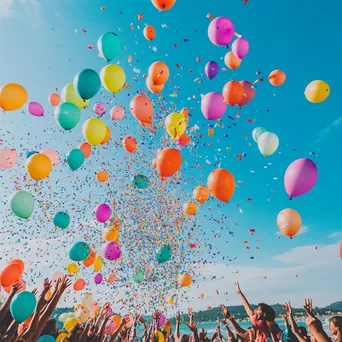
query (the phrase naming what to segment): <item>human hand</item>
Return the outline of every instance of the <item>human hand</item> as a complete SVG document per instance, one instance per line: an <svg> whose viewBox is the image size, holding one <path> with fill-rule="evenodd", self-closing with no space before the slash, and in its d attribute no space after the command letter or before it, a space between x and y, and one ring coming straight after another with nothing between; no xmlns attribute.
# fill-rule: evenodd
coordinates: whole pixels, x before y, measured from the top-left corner
<svg viewBox="0 0 342 342"><path fill-rule="evenodd" d="M108 302L106 302L103 306L100 313L100 316L105 316L109 307L110 307L110 303Z"/></svg>
<svg viewBox="0 0 342 342"><path fill-rule="evenodd" d="M309 316L313 317L314 313L313 312L313 308L312 299L308 298L309 299L305 299L304 304L304 309L308 315Z"/></svg>
<svg viewBox="0 0 342 342"><path fill-rule="evenodd" d="M241 290L240 287L239 282L235 282L235 291L237 294L241 294Z"/></svg>
<svg viewBox="0 0 342 342"><path fill-rule="evenodd" d="M176 322L180 322L180 313L178 310L176 313L176 317L174 318L176 318Z"/></svg>
<svg viewBox="0 0 342 342"><path fill-rule="evenodd" d="M58 291L61 293L63 293L66 289L67 288L71 285L71 282L67 275L66 275L62 277L60 282L58 285Z"/></svg>
<svg viewBox="0 0 342 342"><path fill-rule="evenodd" d="M197 332L197 324L193 319L192 321L187 324L187 325L192 332Z"/></svg>
<svg viewBox="0 0 342 342"><path fill-rule="evenodd" d="M292 309L291 304L292 303L288 302L284 304L283 307L285 310L288 316L291 316L292 314Z"/></svg>
<svg viewBox="0 0 342 342"><path fill-rule="evenodd" d="M130 320L130 317L127 313L122 319L120 325L121 328L125 326Z"/></svg>
<svg viewBox="0 0 342 342"><path fill-rule="evenodd" d="M10 295L13 296L21 290L23 286L22 285L19 281L16 281L13 285L11 291L10 290Z"/></svg>
<svg viewBox="0 0 342 342"><path fill-rule="evenodd" d="M219 305L221 306L223 316L226 318L230 319L231 318L231 314L230 313L226 306L223 304Z"/></svg>
<svg viewBox="0 0 342 342"><path fill-rule="evenodd" d="M188 307L188 316L191 318L193 318L194 314L193 315L193 311L191 307Z"/></svg>

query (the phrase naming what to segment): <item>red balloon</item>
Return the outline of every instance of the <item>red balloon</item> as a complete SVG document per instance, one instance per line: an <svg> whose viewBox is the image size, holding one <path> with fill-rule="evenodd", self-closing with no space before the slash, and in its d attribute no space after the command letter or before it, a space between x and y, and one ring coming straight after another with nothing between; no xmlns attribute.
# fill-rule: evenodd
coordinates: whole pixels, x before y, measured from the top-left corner
<svg viewBox="0 0 342 342"><path fill-rule="evenodd" d="M133 116L141 122L145 124L152 123L153 115L154 108L152 103L148 97L140 95L136 95L130 102L130 109Z"/></svg>
<svg viewBox="0 0 342 342"><path fill-rule="evenodd" d="M238 82L233 80L226 83L223 89L222 94L226 103L232 106L236 105L237 104L242 100L244 92L243 86Z"/></svg>
<svg viewBox="0 0 342 342"><path fill-rule="evenodd" d="M125 150L130 153L135 153L137 150L137 142L135 138L131 136L127 136L129 137L125 137L122 142L122 145Z"/></svg>
<svg viewBox="0 0 342 342"><path fill-rule="evenodd" d="M182 161L182 157L180 152L176 149L172 148L166 148L158 153L156 163L156 167L158 172L160 176L164 177L168 177L173 175L180 169Z"/></svg>
<svg viewBox="0 0 342 342"><path fill-rule="evenodd" d="M144 37L148 40L151 41L155 38L156 32L153 26L149 25L148 25L144 27L143 33Z"/></svg>
<svg viewBox="0 0 342 342"><path fill-rule="evenodd" d="M16 264L20 266L21 268L21 276L24 272L24 262L22 260L18 259L15 259L11 260L8 264L8 265L12 264Z"/></svg>
<svg viewBox="0 0 342 342"><path fill-rule="evenodd" d="M244 94L241 100L239 101L238 106L242 107L243 106L249 103L253 98L255 94L255 90L252 83L251 83L247 81L243 81L239 82L243 87Z"/></svg>
<svg viewBox="0 0 342 342"><path fill-rule="evenodd" d="M10 286L20 278L21 274L22 267L20 265L16 264L9 264L2 270L1 275L1 285L4 287Z"/></svg>

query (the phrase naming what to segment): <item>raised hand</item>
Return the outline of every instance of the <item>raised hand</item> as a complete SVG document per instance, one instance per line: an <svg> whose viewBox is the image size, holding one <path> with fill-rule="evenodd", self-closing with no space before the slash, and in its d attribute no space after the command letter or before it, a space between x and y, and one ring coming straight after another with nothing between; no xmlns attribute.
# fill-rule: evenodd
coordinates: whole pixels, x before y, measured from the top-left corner
<svg viewBox="0 0 342 342"><path fill-rule="evenodd" d="M180 313L178 310L176 313L176 317L174 318L176 318L176 322L180 322Z"/></svg>
<svg viewBox="0 0 342 342"><path fill-rule="evenodd" d="M67 288L71 285L71 282L67 275L63 276L63 277L58 285L58 288L59 292L63 293L66 289Z"/></svg>
<svg viewBox="0 0 342 342"><path fill-rule="evenodd" d="M194 316L193 311L191 307L189 307L188 310L188 316L191 318Z"/></svg>
<svg viewBox="0 0 342 342"><path fill-rule="evenodd" d="M126 325L130 320L130 316L127 314L122 318L120 326L122 327Z"/></svg>
<svg viewBox="0 0 342 342"><path fill-rule="evenodd" d="M309 299L305 299L304 304L304 306L303 306L307 314L312 317L314 316L313 309L312 299L308 298Z"/></svg>
<svg viewBox="0 0 342 342"><path fill-rule="evenodd" d="M292 309L291 304L292 303L288 302L284 304L283 307L285 310L288 316L292 315Z"/></svg>
<svg viewBox="0 0 342 342"><path fill-rule="evenodd" d="M103 306L100 313L100 316L102 316L106 315L108 308L110 307L110 303L108 302L106 302Z"/></svg>
<svg viewBox="0 0 342 342"><path fill-rule="evenodd" d="M187 325L192 332L197 332L197 324L193 319L192 321L187 324Z"/></svg>
<svg viewBox="0 0 342 342"><path fill-rule="evenodd" d="M227 318L231 317L231 315L229 311L225 305L223 304L219 305L221 306L223 316Z"/></svg>
<svg viewBox="0 0 342 342"><path fill-rule="evenodd" d="M16 281L13 285L11 291L10 290L10 295L14 295L19 292L22 288L23 287L21 283L18 281Z"/></svg>
<svg viewBox="0 0 342 342"><path fill-rule="evenodd" d="M237 294L241 294L241 290L240 287L239 282L235 282L235 291Z"/></svg>

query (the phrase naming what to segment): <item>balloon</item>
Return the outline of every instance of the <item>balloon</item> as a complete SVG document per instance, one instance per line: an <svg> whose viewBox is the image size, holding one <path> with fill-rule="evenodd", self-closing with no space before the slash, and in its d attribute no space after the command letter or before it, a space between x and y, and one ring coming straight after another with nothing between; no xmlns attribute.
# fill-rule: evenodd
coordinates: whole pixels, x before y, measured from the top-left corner
<svg viewBox="0 0 342 342"><path fill-rule="evenodd" d="M66 269L69 274L73 274L77 275L78 273L78 268L77 264L73 263L71 263L67 265Z"/></svg>
<svg viewBox="0 0 342 342"><path fill-rule="evenodd" d="M54 225L60 228L64 229L68 227L70 223L70 217L68 213L66 212L57 212L54 217L53 220Z"/></svg>
<svg viewBox="0 0 342 342"><path fill-rule="evenodd" d="M25 191L22 190L20 191L13 192L9 199L9 201L10 207L13 213L19 217L24 219L28 219L32 214L34 209L34 200L33 196L29 193Z"/></svg>
<svg viewBox="0 0 342 342"><path fill-rule="evenodd" d="M238 103L238 106L241 107L249 103L254 97L255 93L255 89L252 83L251 83L247 81L240 81L242 82L238 82L242 85L244 93L244 94L242 98Z"/></svg>
<svg viewBox="0 0 342 342"><path fill-rule="evenodd" d="M64 102L56 107L54 113L55 120L56 120L60 127L66 130L70 130L74 128L78 123L80 120L81 115L80 110L76 105L70 102Z"/></svg>
<svg viewBox="0 0 342 342"><path fill-rule="evenodd" d="M99 37L99 38L97 42L97 46L100 53L103 58L108 62L112 61L115 57L116 58L120 51L121 45L120 39L115 33L111 32L108 32Z"/></svg>
<svg viewBox="0 0 342 342"><path fill-rule="evenodd" d="M163 62L158 61L151 64L148 70L148 74L151 78L152 82L157 85L162 85L166 83L169 77L169 69L167 65Z"/></svg>
<svg viewBox="0 0 342 342"><path fill-rule="evenodd" d="M111 136L111 132L109 128L107 126L106 128L106 134L102 141L101 140L101 144L105 144L108 143L109 140Z"/></svg>
<svg viewBox="0 0 342 342"><path fill-rule="evenodd" d="M88 309L92 307L93 307L94 301L92 297L92 294L90 293L85 293L82 299L82 305L88 308Z"/></svg>
<svg viewBox="0 0 342 342"><path fill-rule="evenodd" d="M253 139L257 144L259 137L264 133L268 131L263 127L257 127L253 129L252 134Z"/></svg>
<svg viewBox="0 0 342 342"><path fill-rule="evenodd" d="M100 271L103 265L103 261L101 257L100 256L96 256L94 262L93 267L94 271L98 272L99 271Z"/></svg>
<svg viewBox="0 0 342 342"><path fill-rule="evenodd" d="M114 321L116 325L116 327L119 327L121 323L122 319L121 320L120 316L115 315L110 318L110 319Z"/></svg>
<svg viewBox="0 0 342 342"><path fill-rule="evenodd" d="M302 158L296 160L289 165L285 173L284 182L286 191L290 197L290 198L300 196L306 193L312 189L316 182L318 178L318 170L316 164L311 160L306 158Z"/></svg>
<svg viewBox="0 0 342 342"><path fill-rule="evenodd" d="M96 95L100 89L101 85L101 81L99 76L97 72L91 69L84 69L75 76L74 81L74 85L75 89L78 94L84 101L90 99Z"/></svg>
<svg viewBox="0 0 342 342"><path fill-rule="evenodd" d="M73 287L75 291L80 291L84 288L86 284L84 280L82 279L78 279L74 282Z"/></svg>
<svg viewBox="0 0 342 342"><path fill-rule="evenodd" d="M84 260L82 262L84 266L88 267L94 264L96 256L96 250L93 248L91 248L88 257Z"/></svg>
<svg viewBox="0 0 342 342"><path fill-rule="evenodd" d="M69 318L65 321L64 325L64 329L68 332L70 333L74 327L78 324L79 324L79 322L74 316L73 318Z"/></svg>
<svg viewBox="0 0 342 342"><path fill-rule="evenodd" d="M133 177L132 185L135 187L139 189L144 189L148 187L150 183L150 182L149 178L141 174L138 174Z"/></svg>
<svg viewBox="0 0 342 342"><path fill-rule="evenodd" d="M270 83L274 86L281 86L286 80L286 75L283 71L279 70L275 70L271 72L268 77Z"/></svg>
<svg viewBox="0 0 342 342"><path fill-rule="evenodd" d="M40 152L40 154L46 155L50 160L52 164L53 167L57 165L58 165L59 160L59 156L58 152L55 151L51 149L45 149Z"/></svg>
<svg viewBox="0 0 342 342"><path fill-rule="evenodd" d="M167 303L171 305L174 304L174 301L172 297L170 297L169 299L168 297Z"/></svg>
<svg viewBox="0 0 342 342"><path fill-rule="evenodd" d="M14 264L19 265L20 269L20 277L23 273L25 268L24 263L22 260L18 259L12 259L9 263L8 261L8 265L10 265Z"/></svg>
<svg viewBox="0 0 342 342"><path fill-rule="evenodd" d="M152 103L148 97L140 95L136 95L138 96L133 97L130 103L130 109L133 116L140 121L144 122L145 123L151 123L152 121L153 115L153 111L154 109Z"/></svg>
<svg viewBox="0 0 342 342"><path fill-rule="evenodd" d="M17 160L17 154L15 149L13 148L11 149L7 148L3 148L5 149L0 149L0 169L8 169L12 167L16 164Z"/></svg>
<svg viewBox="0 0 342 342"><path fill-rule="evenodd" d="M214 92L210 92L203 96L201 100L201 109L203 114L206 119L210 120L214 120L218 119L224 115L227 106L222 95L220 93Z"/></svg>
<svg viewBox="0 0 342 342"><path fill-rule="evenodd" d="M115 241L117 240L119 235L119 231L118 230L114 228L109 228L111 229L106 229L103 233L103 237L104 237L106 241Z"/></svg>
<svg viewBox="0 0 342 342"><path fill-rule="evenodd" d="M326 100L330 94L330 89L329 85L325 82L321 80L316 80L311 82L310 82L307 86L305 90L305 96L308 101L314 103L318 103L322 102Z"/></svg>
<svg viewBox="0 0 342 342"><path fill-rule="evenodd" d="M105 124L101 119L97 118L89 118L83 125L83 129L82 127L83 134L85 138L90 144L95 146L101 143L105 137L107 133L107 129Z"/></svg>
<svg viewBox="0 0 342 342"><path fill-rule="evenodd" d="M70 168L74 171L81 167L83 164L85 159L84 154L80 149L73 149L66 154L67 160L67 162Z"/></svg>
<svg viewBox="0 0 342 342"><path fill-rule="evenodd" d="M68 338L69 334L67 333L61 333L57 336L56 341L57 342L62 342L64 338Z"/></svg>
<svg viewBox="0 0 342 342"><path fill-rule="evenodd" d="M84 142L79 145L79 149L83 152L85 158L87 158L91 155L92 149L91 145L87 142Z"/></svg>
<svg viewBox="0 0 342 342"><path fill-rule="evenodd" d="M171 137L172 140L176 140L175 139L180 137L185 132L186 128L186 121L183 115L179 113L175 112L168 115L165 120L165 127L167 132Z"/></svg>
<svg viewBox="0 0 342 342"><path fill-rule="evenodd" d="M121 255L121 251L117 242L109 241L105 243L102 248L102 256L108 260L115 260L119 259Z"/></svg>
<svg viewBox="0 0 342 342"><path fill-rule="evenodd" d="M153 26L149 25L148 25L144 27L143 33L144 37L148 40L151 41L155 38L156 32Z"/></svg>
<svg viewBox="0 0 342 342"><path fill-rule="evenodd" d="M278 148L279 144L279 140L277 136L273 133L269 132L265 132L259 136L258 142L258 146L261 153L265 156L269 156L276 152Z"/></svg>
<svg viewBox="0 0 342 342"><path fill-rule="evenodd" d="M164 326L167 320L166 316L162 313L161 313L159 317L159 326Z"/></svg>
<svg viewBox="0 0 342 342"><path fill-rule="evenodd" d="M106 113L106 108L103 103L96 102L93 108L93 112L94 111L96 115L100 116L100 117Z"/></svg>
<svg viewBox="0 0 342 342"><path fill-rule="evenodd" d="M27 101L28 100L28 96L27 92L24 87L18 84L13 83L9 83L1 87L0 92L0 107L5 111L13 111L22 108Z"/></svg>
<svg viewBox="0 0 342 342"><path fill-rule="evenodd" d="M158 172L160 176L164 177L168 177L174 175L180 169L182 162L182 158L181 153L177 150L173 148L166 148L158 153L156 164L156 167Z"/></svg>
<svg viewBox="0 0 342 342"><path fill-rule="evenodd" d="M233 70L237 69L240 65L241 63L241 59L234 55L235 54L231 51L230 51L225 55L224 60L224 62L227 67Z"/></svg>
<svg viewBox="0 0 342 342"><path fill-rule="evenodd" d="M178 279L178 285L181 286L190 286L192 282L192 277L188 274L181 274Z"/></svg>
<svg viewBox="0 0 342 342"><path fill-rule="evenodd" d="M12 299L10 306L10 311L12 315L14 320L19 323L23 322L28 318L31 316L35 309L36 305L36 299L35 295L31 292L27 291L23 291L19 293Z"/></svg>
<svg viewBox="0 0 342 342"><path fill-rule="evenodd" d="M11 285L17 281L20 277L22 273L21 271L22 269L20 265L16 264L7 264L2 271L0 276L1 284L3 287L7 287Z"/></svg>
<svg viewBox="0 0 342 342"><path fill-rule="evenodd" d="M158 94L162 92L164 88L164 84L160 85L157 85L153 83L151 76L148 76L146 79L146 85L150 92L157 94Z"/></svg>
<svg viewBox="0 0 342 342"><path fill-rule="evenodd" d="M124 118L125 114L125 109L121 106L114 106L110 111L110 116L112 120L120 120Z"/></svg>
<svg viewBox="0 0 342 342"><path fill-rule="evenodd" d="M249 50L249 45L248 41L244 38L239 38L235 40L232 45L232 51L235 56L241 59L247 55Z"/></svg>
<svg viewBox="0 0 342 342"><path fill-rule="evenodd" d="M48 99L50 104L53 106L58 106L60 102L60 98L59 94L55 93L51 94L50 94Z"/></svg>
<svg viewBox="0 0 342 342"><path fill-rule="evenodd" d="M38 340L38 342L56 342L56 340L53 336L49 335L41 335Z"/></svg>
<svg viewBox="0 0 342 342"><path fill-rule="evenodd" d="M158 331L155 331L153 335L154 335L154 338L153 339L158 341L155 342L164 342L165 340L165 338L162 332Z"/></svg>
<svg viewBox="0 0 342 342"><path fill-rule="evenodd" d="M105 334L112 335L116 329L117 327L115 321L111 319L109 319L106 324L105 329Z"/></svg>
<svg viewBox="0 0 342 342"><path fill-rule="evenodd" d="M73 245L69 252L69 258L72 260L77 262L85 260L88 256L90 252L90 248L88 244L84 242L78 242Z"/></svg>
<svg viewBox="0 0 342 342"><path fill-rule="evenodd" d="M172 256L172 252L171 249L169 245L164 245L164 246L158 249L157 250L155 255L156 259L159 263L163 263L168 261L170 260Z"/></svg>
<svg viewBox="0 0 342 342"><path fill-rule="evenodd" d="M141 270L137 270L137 271L133 273L132 277L133 281L137 283L141 283L144 279L144 275L145 276L143 271Z"/></svg>
<svg viewBox="0 0 342 342"><path fill-rule="evenodd" d="M158 9L161 11L163 11L168 10L172 8L176 2L176 0L151 0L153 5Z"/></svg>
<svg viewBox="0 0 342 342"><path fill-rule="evenodd" d="M62 99L64 102L68 102L72 103L78 107L80 109L82 109L88 106L89 102L89 100L84 101L75 90L75 87L73 82L71 82L64 87L61 94Z"/></svg>
<svg viewBox="0 0 342 342"><path fill-rule="evenodd" d="M19 278L16 282L20 284L21 286L20 291L19 289L17 293L19 293L26 290L26 282L21 278ZM10 285L6 287L4 287L5 292L10 293L13 287L13 284Z"/></svg>
<svg viewBox="0 0 342 342"><path fill-rule="evenodd" d="M233 175L228 171L224 169L220 168L215 170L211 172L208 178L207 183L209 191L215 198L223 202L228 202L234 194L235 188L235 180Z"/></svg>
<svg viewBox="0 0 342 342"><path fill-rule="evenodd" d="M231 20L225 17L220 17L213 19L210 23L208 29L208 36L210 40L214 45L221 46L225 46L229 44L232 39L234 35L234 26Z"/></svg>
<svg viewBox="0 0 342 342"><path fill-rule="evenodd" d="M27 159L31 156L40 152L35 151L30 151L32 152L27 152L26 157Z"/></svg>
<svg viewBox="0 0 342 342"><path fill-rule="evenodd" d="M64 323L67 318L69 318L69 317L68 313L63 313L59 316L58 320L63 323Z"/></svg>
<svg viewBox="0 0 342 342"><path fill-rule="evenodd" d="M86 322L89 318L90 314L89 313L89 309L87 307L83 306L81 306L81 307L77 309L75 313L75 317L81 324Z"/></svg>
<svg viewBox="0 0 342 342"><path fill-rule="evenodd" d="M209 196L209 192L208 188L204 185L198 185L193 191L193 198L197 201L202 204L206 202L208 200Z"/></svg>
<svg viewBox="0 0 342 342"><path fill-rule="evenodd" d="M94 276L94 280L96 284L100 284L101 283L103 279L103 275L100 273L98 273Z"/></svg>
<svg viewBox="0 0 342 342"><path fill-rule="evenodd" d="M27 111L32 115L38 117L44 116L44 110L42 106L42 105L37 102L29 102L27 105Z"/></svg>
<svg viewBox="0 0 342 342"><path fill-rule="evenodd" d="M49 176L50 173L52 168L52 164L50 160L46 155L37 153L39 154L33 154L30 158L27 159L26 164L26 170L32 179L37 180L35 181L41 180Z"/></svg>
<svg viewBox="0 0 342 342"><path fill-rule="evenodd" d="M302 220L298 212L292 209L283 209L278 215L277 220L277 224L279 228L283 233L283 234L292 238L292 237L298 233L300 229L302 224Z"/></svg>
<svg viewBox="0 0 342 342"><path fill-rule="evenodd" d="M115 282L116 278L115 274L112 273L108 276L107 281L109 283Z"/></svg>
<svg viewBox="0 0 342 342"><path fill-rule="evenodd" d="M242 100L244 92L243 86L238 82L236 81L230 81L225 84L225 85L222 92L224 99L225 102L230 105L233 106L237 104Z"/></svg>
<svg viewBox="0 0 342 342"><path fill-rule="evenodd" d="M119 65L113 64L111 64L106 66L101 70L100 75L101 80L102 84L108 91L112 93L116 93L121 91L124 85L126 80L126 76L124 71Z"/></svg>
<svg viewBox="0 0 342 342"><path fill-rule="evenodd" d="M135 153L137 150L137 142L135 138L131 136L127 136L129 137L125 137L122 142L122 145L125 150L130 153Z"/></svg>
<svg viewBox="0 0 342 342"><path fill-rule="evenodd" d="M102 223L106 222L110 217L111 215L111 208L106 204L99 204L95 209L95 215L97 220Z"/></svg>
<svg viewBox="0 0 342 342"><path fill-rule="evenodd" d="M186 134L184 134L177 138L177 140L178 144L183 147L187 146L190 142L190 137Z"/></svg>
<svg viewBox="0 0 342 342"><path fill-rule="evenodd" d="M96 175L96 179L100 182L102 183L103 182L107 182L109 177L108 172L106 171L99 171Z"/></svg>
<svg viewBox="0 0 342 342"><path fill-rule="evenodd" d="M208 131L208 136L210 136L214 135L214 129L213 128L209 128Z"/></svg>
<svg viewBox="0 0 342 342"><path fill-rule="evenodd" d="M183 210L186 215L193 216L196 214L197 210L197 205L193 202L190 201L186 202L183 206Z"/></svg>
<svg viewBox="0 0 342 342"><path fill-rule="evenodd" d="M217 74L219 70L219 68L218 64L214 61L211 61L207 63L205 67L205 73L209 80L213 79Z"/></svg>

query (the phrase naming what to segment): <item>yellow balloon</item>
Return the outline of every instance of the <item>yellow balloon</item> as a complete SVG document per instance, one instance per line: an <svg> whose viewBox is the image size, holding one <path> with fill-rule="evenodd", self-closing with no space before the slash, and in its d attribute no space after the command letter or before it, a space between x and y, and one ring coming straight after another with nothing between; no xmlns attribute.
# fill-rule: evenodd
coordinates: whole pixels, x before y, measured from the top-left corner
<svg viewBox="0 0 342 342"><path fill-rule="evenodd" d="M155 337L157 337L158 342L164 342L165 340L164 335L159 331L155 331L154 334Z"/></svg>
<svg viewBox="0 0 342 342"><path fill-rule="evenodd" d="M171 137L172 141L184 134L185 131L187 126L186 124L186 120L183 115L177 112L176 112L169 114L165 120L165 127L167 132Z"/></svg>
<svg viewBox="0 0 342 342"><path fill-rule="evenodd" d="M94 270L97 272L99 272L101 270L103 263L102 258L100 256L96 256L93 266Z"/></svg>
<svg viewBox="0 0 342 342"><path fill-rule="evenodd" d="M116 241L118 239L119 235L119 230L115 228L110 227L110 228L105 230L103 233L103 237L108 241Z"/></svg>
<svg viewBox="0 0 342 342"><path fill-rule="evenodd" d="M64 329L68 332L70 332L78 323L79 325L79 321L74 317L67 319L64 324Z"/></svg>
<svg viewBox="0 0 342 342"><path fill-rule="evenodd" d="M84 101L78 94L75 89L74 84L72 81L71 83L67 84L62 90L61 97L64 103L65 102L70 102L74 104L79 108L82 109L88 106L89 102L89 100Z"/></svg>
<svg viewBox="0 0 342 342"><path fill-rule="evenodd" d="M24 106L28 99L28 95L26 90L25 89L25 88L18 84L13 83L9 83L1 87L0 92L0 107L5 111L13 111L19 109Z"/></svg>
<svg viewBox="0 0 342 342"><path fill-rule="evenodd" d="M69 274L73 274L77 275L78 273L78 268L77 264L73 263L71 263L67 265L66 269Z"/></svg>
<svg viewBox="0 0 342 342"><path fill-rule="evenodd" d="M309 102L316 103L322 102L326 100L328 97L330 93L330 89L329 85L325 82L321 80L316 80L311 82L307 85L307 86L305 90L305 96Z"/></svg>
<svg viewBox="0 0 342 342"><path fill-rule="evenodd" d="M51 161L49 157L43 154L37 153L28 158L26 162L26 170L31 177L32 178L37 181L45 178L49 176L50 173L52 168L52 165Z"/></svg>
<svg viewBox="0 0 342 342"><path fill-rule="evenodd" d="M74 312L75 312L79 309L83 307L85 305L80 304L76 304L74 307Z"/></svg>
<svg viewBox="0 0 342 342"><path fill-rule="evenodd" d="M105 137L107 132L107 129L105 124L101 119L97 118L91 118L86 121L83 125L82 131L85 138L89 143L95 146L101 143Z"/></svg>
<svg viewBox="0 0 342 342"><path fill-rule="evenodd" d="M167 303L171 305L174 304L173 298L171 296L169 299L168 297Z"/></svg>
<svg viewBox="0 0 342 342"><path fill-rule="evenodd" d="M213 128L209 128L208 131L208 136L210 136L214 135L214 129Z"/></svg>
<svg viewBox="0 0 342 342"><path fill-rule="evenodd" d="M58 335L56 339L56 342L60 342L64 339L62 338L68 338L69 334L67 333L62 333Z"/></svg>
<svg viewBox="0 0 342 342"><path fill-rule="evenodd" d="M109 92L114 93L121 91L124 85L126 80L126 76L124 70L119 66L115 64L109 64L102 69L100 73L100 76L102 84Z"/></svg>

